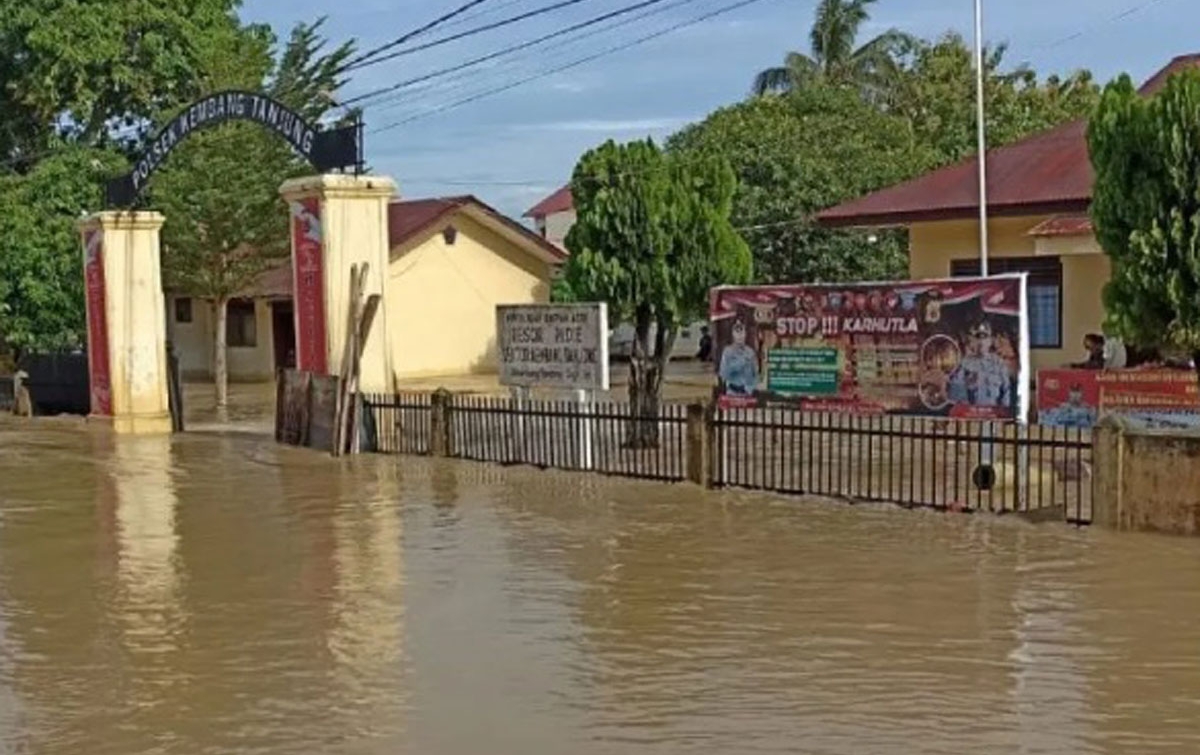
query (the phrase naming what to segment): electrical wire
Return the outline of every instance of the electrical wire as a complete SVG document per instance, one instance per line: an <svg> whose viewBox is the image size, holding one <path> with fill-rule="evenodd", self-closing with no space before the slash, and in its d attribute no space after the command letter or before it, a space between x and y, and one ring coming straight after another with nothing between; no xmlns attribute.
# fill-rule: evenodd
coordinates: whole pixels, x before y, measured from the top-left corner
<svg viewBox="0 0 1200 755"><path fill-rule="evenodd" d="M681 22L652 33L639 37L627 42L536 73L505 85L480 92L433 109L386 125L371 131L372 134L385 132L399 127L416 120L444 112L524 85L622 51L635 47L666 35L764 0L740 0L689 20Z"/></svg>
<svg viewBox="0 0 1200 755"><path fill-rule="evenodd" d="M436 27L487 1L488 0L468 0L468 2L441 16L389 42L374 48L351 59L340 69L339 73L345 72L361 66L369 65L368 61L381 53L385 52L431 30Z"/></svg>
<svg viewBox="0 0 1200 755"><path fill-rule="evenodd" d="M583 2L588 0L560 0L549 5L539 7L523 13L427 42L413 47L407 48L365 61L348 64L340 71L345 72L356 70L436 47L481 33L500 28ZM383 47L388 49L401 43L395 42Z"/></svg>
<svg viewBox="0 0 1200 755"><path fill-rule="evenodd" d="M615 18L665 2L665 0L643 0L634 3L524 42L512 45L482 56L477 57L456 65L444 68L399 82L343 101L342 105L351 105L404 89L420 83L463 70L552 40L596 25Z"/></svg>

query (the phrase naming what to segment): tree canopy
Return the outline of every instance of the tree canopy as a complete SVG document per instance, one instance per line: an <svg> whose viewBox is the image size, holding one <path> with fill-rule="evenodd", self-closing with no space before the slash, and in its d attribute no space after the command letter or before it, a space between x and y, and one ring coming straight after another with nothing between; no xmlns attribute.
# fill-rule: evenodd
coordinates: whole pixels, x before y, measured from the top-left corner
<svg viewBox="0 0 1200 755"><path fill-rule="evenodd" d="M607 302L616 321L632 322L635 327L629 389L637 417L657 418L662 379L679 325L705 313L709 289L716 285L749 281L752 265L749 250L730 222L736 179L726 160L709 155L664 153L650 140L619 145L610 141L584 154L576 166L571 184L577 218L565 241L571 253L564 272L564 289L579 300ZM628 440L631 446L643 447L657 444L657 422L633 422Z"/></svg>
<svg viewBox="0 0 1200 755"><path fill-rule="evenodd" d="M1092 214L1097 239L1112 261L1112 276L1103 293L1109 331L1144 346L1174 347L1191 353L1200 371L1200 72L1192 70L1174 75L1159 94L1149 98L1140 97L1127 75L1107 87L1089 127L1089 145L1095 173Z"/></svg>

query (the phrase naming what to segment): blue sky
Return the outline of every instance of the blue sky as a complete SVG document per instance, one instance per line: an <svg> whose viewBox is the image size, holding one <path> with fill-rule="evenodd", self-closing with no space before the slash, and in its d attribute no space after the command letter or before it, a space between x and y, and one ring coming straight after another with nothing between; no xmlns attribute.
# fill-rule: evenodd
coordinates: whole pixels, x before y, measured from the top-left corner
<svg viewBox="0 0 1200 755"><path fill-rule="evenodd" d="M407 89L402 99L367 109L367 158L376 172L394 176L406 198L473 193L514 217L566 181L580 153L606 139L661 138L716 108L743 98L755 71L777 63L788 49L805 49L816 0L766 0L658 38L650 42L438 114L429 111L688 20L728 4L731 0L667 0L661 13L552 49L528 49L428 87ZM1200 51L1200 4L1195 0L985 0L985 37L1010 44L1009 62L1030 62L1042 74L1090 68L1102 82L1126 70L1139 80L1147 77L1176 55ZM461 0L244 0L243 19L270 23L282 37L296 23L328 15L326 32L334 41L356 38L362 50L386 42L461 4ZM634 0L584 0L541 17L357 71L343 94L344 98L465 61L629 4ZM973 21L971 0L879 0L864 39L893 26L928 38L953 29L970 38ZM429 33L427 40L548 4L549 0L487 0L468 13L479 15ZM385 131L371 132L407 118L415 120Z"/></svg>

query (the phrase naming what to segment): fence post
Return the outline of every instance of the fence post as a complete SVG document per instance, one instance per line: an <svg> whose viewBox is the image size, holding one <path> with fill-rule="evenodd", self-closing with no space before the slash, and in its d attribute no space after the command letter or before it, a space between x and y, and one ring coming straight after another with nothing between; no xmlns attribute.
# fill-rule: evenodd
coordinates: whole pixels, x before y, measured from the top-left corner
<svg viewBox="0 0 1200 755"><path fill-rule="evenodd" d="M1092 485L1092 499L1091 524L1116 530L1122 527L1123 490L1124 436L1123 427L1116 421L1105 419L1093 428Z"/></svg>
<svg viewBox="0 0 1200 755"><path fill-rule="evenodd" d="M685 437L686 443L686 478L689 482L702 486L710 486L712 479L710 467L711 455L711 427L707 405L698 403L687 404Z"/></svg>
<svg viewBox="0 0 1200 755"><path fill-rule="evenodd" d="M430 454L435 457L450 457L452 450L450 416L451 412L452 394L442 387L432 394L430 410Z"/></svg>

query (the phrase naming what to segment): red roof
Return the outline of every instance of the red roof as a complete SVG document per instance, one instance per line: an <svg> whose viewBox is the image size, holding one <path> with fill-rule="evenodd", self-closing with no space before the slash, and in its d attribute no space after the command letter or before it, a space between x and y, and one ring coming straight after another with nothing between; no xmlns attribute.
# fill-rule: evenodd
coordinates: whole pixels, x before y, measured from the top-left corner
<svg viewBox="0 0 1200 755"><path fill-rule="evenodd" d="M573 198L569 186L564 186L538 203L525 213L525 217L540 218L553 214L573 210Z"/></svg>
<svg viewBox="0 0 1200 755"><path fill-rule="evenodd" d="M987 152L988 208L991 215L1008 216L1086 212L1090 205L1094 178L1086 140L1087 120L1078 120ZM818 223L831 227L899 225L940 220L975 218L979 212L977 158L972 158L938 169L919 177L828 209L818 214ZM1140 91L1145 95L1157 91L1172 74L1191 66L1200 65L1200 55L1178 57L1144 84Z"/></svg>
<svg viewBox="0 0 1200 755"><path fill-rule="evenodd" d="M1093 228L1090 216L1086 215L1059 215L1051 218L1038 224L1027 232L1028 236L1039 237L1084 236L1093 234Z"/></svg>
<svg viewBox="0 0 1200 755"><path fill-rule="evenodd" d="M564 251L472 195L450 197L392 202L389 207L389 247L394 248L436 225L462 209L471 207L524 238L554 260L563 260L567 256Z"/></svg>

